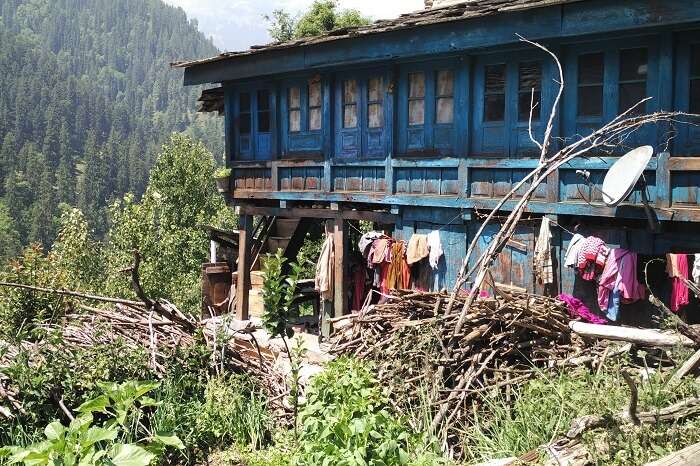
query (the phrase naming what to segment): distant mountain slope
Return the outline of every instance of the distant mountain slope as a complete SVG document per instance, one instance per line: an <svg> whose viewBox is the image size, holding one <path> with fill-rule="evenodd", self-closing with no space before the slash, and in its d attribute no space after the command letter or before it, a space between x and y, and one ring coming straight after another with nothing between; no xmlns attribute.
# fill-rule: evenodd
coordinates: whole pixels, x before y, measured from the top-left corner
<svg viewBox="0 0 700 466"><path fill-rule="evenodd" d="M181 73L168 67L172 60L214 55L219 51L197 29L196 22L189 22L181 9L169 6L158 0L1 0L0 9L0 193L15 222L14 228L25 241L40 241L47 245L52 241L55 229L54 220L60 202L76 205L85 211L98 233L105 233L107 203L126 192L140 193L145 185L154 154L163 140L173 131L188 131L204 139L215 153L222 153L221 120L194 115L195 101L199 89L183 88Z"/></svg>

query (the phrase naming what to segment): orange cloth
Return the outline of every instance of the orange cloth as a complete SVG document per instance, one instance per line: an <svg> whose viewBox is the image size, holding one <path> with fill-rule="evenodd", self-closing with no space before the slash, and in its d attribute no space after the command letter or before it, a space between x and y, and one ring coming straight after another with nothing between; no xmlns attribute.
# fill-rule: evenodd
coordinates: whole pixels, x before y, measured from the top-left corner
<svg viewBox="0 0 700 466"><path fill-rule="evenodd" d="M392 260L390 264L387 276L387 289L407 289L410 278L410 270L405 258L405 242L401 241L397 241L392 246ZM406 271L408 271L409 280L406 280Z"/></svg>

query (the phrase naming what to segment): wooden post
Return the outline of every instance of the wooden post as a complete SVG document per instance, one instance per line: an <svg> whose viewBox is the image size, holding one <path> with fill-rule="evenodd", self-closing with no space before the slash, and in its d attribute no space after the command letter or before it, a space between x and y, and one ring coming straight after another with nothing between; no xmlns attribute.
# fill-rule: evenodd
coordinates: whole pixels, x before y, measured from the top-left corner
<svg viewBox="0 0 700 466"><path fill-rule="evenodd" d="M248 320L249 316L249 301L250 279L251 255L253 220L253 216L249 215L241 215L239 218L239 250L237 280L236 303L236 318L240 320Z"/></svg>
<svg viewBox="0 0 700 466"><path fill-rule="evenodd" d="M335 250L334 277L334 317L338 317L347 314L347 287L345 281L345 262L346 237L344 227L344 221L342 217L338 217L334 219L334 246Z"/></svg>

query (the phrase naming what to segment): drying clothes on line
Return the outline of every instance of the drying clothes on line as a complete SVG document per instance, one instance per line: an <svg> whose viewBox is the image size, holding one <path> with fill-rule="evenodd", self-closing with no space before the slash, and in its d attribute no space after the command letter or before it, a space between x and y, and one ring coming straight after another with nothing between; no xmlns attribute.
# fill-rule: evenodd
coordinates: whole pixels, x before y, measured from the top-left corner
<svg viewBox="0 0 700 466"><path fill-rule="evenodd" d="M410 269L405 258L406 244L404 241L397 241L392 246L392 260L388 268L387 285L387 289L407 289L410 284Z"/></svg>
<svg viewBox="0 0 700 466"><path fill-rule="evenodd" d="M535 274L541 284L546 285L553 283L553 267L551 253L551 242L550 219L547 217L543 217L539 234L536 243L534 253L534 268Z"/></svg>
<svg viewBox="0 0 700 466"><path fill-rule="evenodd" d="M316 265L315 288L319 293L322 300L333 301L334 293L334 249L333 234L327 234L322 246L318 261Z"/></svg>
<svg viewBox="0 0 700 466"><path fill-rule="evenodd" d="M410 239L408 245L406 255L407 261L409 265L416 263L425 258L429 256L429 251L427 239L427 236L422 234L414 234Z"/></svg>
<svg viewBox="0 0 700 466"><path fill-rule="evenodd" d="M567 294L559 294L558 299L566 303L568 308L570 317L574 319L579 318L586 322L598 324L606 324L607 320L593 313L582 301L575 297Z"/></svg>
<svg viewBox="0 0 700 466"><path fill-rule="evenodd" d="M578 268L582 278L589 281L594 279L602 269L605 263L609 250L603 240L594 236L590 236L585 239L578 253Z"/></svg>
<svg viewBox="0 0 700 466"><path fill-rule="evenodd" d="M694 259L692 271L692 275L693 281L696 285L700 286L700 254L694 254Z"/></svg>
<svg viewBox="0 0 700 466"><path fill-rule="evenodd" d="M369 252L373 242L377 239L386 237L383 232L375 231L371 231L362 235L358 243L358 248L363 257L367 258Z"/></svg>
<svg viewBox="0 0 700 466"><path fill-rule="evenodd" d="M565 267L578 267L578 255L581 248L585 239L581 234L575 234L571 239L565 255Z"/></svg>
<svg viewBox="0 0 700 466"><path fill-rule="evenodd" d="M616 321L621 303L628 304L646 298L646 288L637 280L637 253L621 248L610 249L603 271L599 277L598 302L601 310L605 311L609 320Z"/></svg>
<svg viewBox="0 0 700 466"><path fill-rule="evenodd" d="M688 288L683 279L688 279L688 262L687 255L683 254L666 254L666 271L668 276L672 278L672 290L670 307L671 311L676 312L683 306L689 304Z"/></svg>
<svg viewBox="0 0 700 466"><path fill-rule="evenodd" d="M430 232L427 236L427 242L429 253L429 262L432 269L437 269L440 257L444 254L440 239L440 232L437 230L435 230Z"/></svg>
<svg viewBox="0 0 700 466"><path fill-rule="evenodd" d="M384 262L391 262L391 239L387 238L381 238L373 241L368 258L368 266L373 267L377 264Z"/></svg>
<svg viewBox="0 0 700 466"><path fill-rule="evenodd" d="M434 276L433 271L429 263L428 259L424 259L411 266L411 276L413 280L413 289L420 291L430 291L432 287L433 277Z"/></svg>

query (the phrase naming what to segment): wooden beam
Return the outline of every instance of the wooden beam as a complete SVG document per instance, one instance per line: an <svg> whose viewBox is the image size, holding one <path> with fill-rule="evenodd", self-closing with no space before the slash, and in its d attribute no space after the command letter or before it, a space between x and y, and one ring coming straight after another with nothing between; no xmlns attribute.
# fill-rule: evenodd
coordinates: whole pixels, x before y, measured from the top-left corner
<svg viewBox="0 0 700 466"><path fill-rule="evenodd" d="M700 457L700 443L696 443L678 451L670 454L654 462L647 463L646 466L696 466Z"/></svg>
<svg viewBox="0 0 700 466"><path fill-rule="evenodd" d="M239 218L239 249L236 296L236 318L239 320L248 320L249 316L249 301L250 279L251 253L252 241L253 219L252 215L243 214Z"/></svg>
<svg viewBox="0 0 700 466"><path fill-rule="evenodd" d="M240 205L240 215L275 216L285 218L310 218L329 219L342 218L348 220L365 220L378 223L387 224L394 224L398 221L398 216L387 212L350 210L336 210L312 208L286 208L268 207L248 205Z"/></svg>
<svg viewBox="0 0 700 466"><path fill-rule="evenodd" d="M333 223L334 245L335 250L334 279L334 317L338 317L347 314L347 287L345 282L346 272L346 259L345 261L347 237L345 233L345 221L341 218L336 218Z"/></svg>
<svg viewBox="0 0 700 466"><path fill-rule="evenodd" d="M625 341L655 347L669 347L680 346L691 347L695 346L694 342L685 336L675 333L663 333L657 330L586 323L578 321L573 321L568 324L572 331L584 337L588 337L604 339Z"/></svg>

